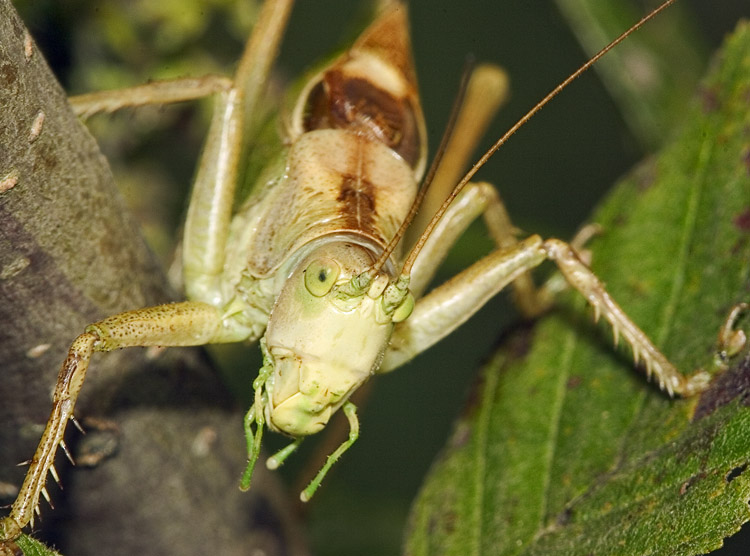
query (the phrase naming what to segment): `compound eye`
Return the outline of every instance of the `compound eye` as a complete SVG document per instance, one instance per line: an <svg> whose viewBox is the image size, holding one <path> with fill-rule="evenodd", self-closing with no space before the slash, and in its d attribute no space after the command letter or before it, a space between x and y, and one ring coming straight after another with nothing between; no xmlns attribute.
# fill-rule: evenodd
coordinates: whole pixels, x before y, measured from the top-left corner
<svg viewBox="0 0 750 556"><path fill-rule="evenodd" d="M307 289L311 294L317 297L321 297L330 292L340 273L340 267L336 262L330 259L318 259L309 264L305 271L304 283Z"/></svg>

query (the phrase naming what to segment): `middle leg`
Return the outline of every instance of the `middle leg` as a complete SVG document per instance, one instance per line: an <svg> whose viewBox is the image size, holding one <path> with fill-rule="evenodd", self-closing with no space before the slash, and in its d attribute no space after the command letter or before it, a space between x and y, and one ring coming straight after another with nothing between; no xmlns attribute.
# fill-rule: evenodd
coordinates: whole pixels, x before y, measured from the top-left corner
<svg viewBox="0 0 750 556"><path fill-rule="evenodd" d="M670 394L689 396L705 389L711 376L702 370L689 377L680 373L609 295L604 286L568 243L555 239L543 240L536 234L510 247L493 252L418 301L413 313L407 320L397 325L380 371L385 372L396 368L444 337L464 322L504 287L548 259L555 262L568 284L580 292L593 307L597 318L601 315L612 325L616 337L620 335L631 345L636 361L643 359L649 376L654 375L660 386Z"/></svg>

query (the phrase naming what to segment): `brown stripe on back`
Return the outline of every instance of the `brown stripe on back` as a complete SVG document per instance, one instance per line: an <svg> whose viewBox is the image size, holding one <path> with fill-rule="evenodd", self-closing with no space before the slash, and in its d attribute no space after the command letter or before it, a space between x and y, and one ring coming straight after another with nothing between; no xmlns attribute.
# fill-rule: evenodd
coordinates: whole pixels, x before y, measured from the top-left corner
<svg viewBox="0 0 750 556"><path fill-rule="evenodd" d="M361 172L360 175L348 174L343 175L339 194L336 200L340 205L339 211L347 228L361 230L371 235L381 236L374 226L375 214L375 189L373 185Z"/></svg>

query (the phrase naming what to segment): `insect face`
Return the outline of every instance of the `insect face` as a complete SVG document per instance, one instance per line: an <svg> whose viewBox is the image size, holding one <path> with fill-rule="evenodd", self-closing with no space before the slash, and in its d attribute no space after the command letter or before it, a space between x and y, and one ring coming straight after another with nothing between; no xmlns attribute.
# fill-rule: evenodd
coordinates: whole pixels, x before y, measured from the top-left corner
<svg viewBox="0 0 750 556"><path fill-rule="evenodd" d="M321 430L335 411L348 399L349 395L377 369L392 329L392 317L383 307L383 289L388 280L378 279L370 285L360 274L373 262L370 253L362 246L336 242L320 246L300 262L287 280L272 311L265 337L264 364L273 368L266 383L266 419L271 428L295 436L310 435Z"/></svg>

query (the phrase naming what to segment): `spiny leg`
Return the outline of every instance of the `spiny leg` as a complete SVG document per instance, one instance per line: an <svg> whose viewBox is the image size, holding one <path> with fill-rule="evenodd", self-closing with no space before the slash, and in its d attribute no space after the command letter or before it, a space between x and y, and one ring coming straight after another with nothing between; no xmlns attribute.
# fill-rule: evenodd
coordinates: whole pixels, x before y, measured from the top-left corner
<svg viewBox="0 0 750 556"><path fill-rule="evenodd" d="M10 517L21 527L32 521L39 501L39 495L45 491L46 475L53 466L56 449L62 444L65 429L70 418L98 337L94 334L86 332L74 340L59 373L53 399L53 407L38 447L32 459L18 495L12 506Z"/></svg>
<svg viewBox="0 0 750 556"><path fill-rule="evenodd" d="M527 318L537 317L549 309L554 303L556 295L567 288L567 283L564 278L556 274L540 285L535 285L531 272L525 272L516 278L512 283L512 295L514 303L523 316ZM488 185L491 189L485 193L486 201L482 215L489 232L499 250L512 248L518 241L517 237L519 230L513 226L506 207L496 189ZM569 244L578 256L584 256L587 265L590 261L590 256L583 248L591 237L599 233L601 227L593 224L585 226L579 230Z"/></svg>
<svg viewBox="0 0 750 556"><path fill-rule="evenodd" d="M621 334L631 347L636 363L642 359L645 364L648 378L653 374L661 389L667 391L670 396L677 394L684 397L691 396L706 389L710 381L710 373L698 371L689 376L681 374L671 363L609 295L604 286L588 266L581 261L571 246L559 240L551 239L544 242L544 247L548 257L556 263L569 284L579 291L595 309L595 320L601 315L612 325L615 341Z"/></svg>
<svg viewBox="0 0 750 556"><path fill-rule="evenodd" d="M37 509L40 495L44 495L47 472L56 477L53 466L56 449L61 446L67 451L62 440L68 421L72 418L74 407L85 378L92 354L96 351L109 351L120 348L138 346L185 346L236 340L225 326L220 312L213 306L198 302L184 302L147 308L119 314L88 326L84 332L74 340L60 369L54 394L51 414L9 516L0 520L0 541L12 540L20 534L20 530L33 520L34 513ZM8 536L8 531L16 532L15 536Z"/></svg>
<svg viewBox="0 0 750 556"><path fill-rule="evenodd" d="M419 300L411 316L396 327L380 371L391 371L441 339L465 321L505 286L547 259L554 261L569 284L580 292L594 308L596 316L603 316L613 327L616 339L621 334L632 348L636 361L643 359L649 376L654 375L660 386L670 394L688 396L706 389L711 376L702 370L690 376L682 375L614 301L594 273L583 263L569 244L556 239L543 240L538 236L532 236L509 248L492 253Z"/></svg>

